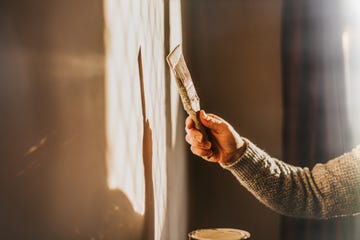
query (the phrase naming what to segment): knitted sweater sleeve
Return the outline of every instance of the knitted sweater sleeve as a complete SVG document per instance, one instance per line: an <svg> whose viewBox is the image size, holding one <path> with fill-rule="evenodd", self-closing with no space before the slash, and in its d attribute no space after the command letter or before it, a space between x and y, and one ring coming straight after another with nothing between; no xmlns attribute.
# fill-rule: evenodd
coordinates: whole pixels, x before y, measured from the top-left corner
<svg viewBox="0 0 360 240"><path fill-rule="evenodd" d="M232 165L223 165L221 166L230 171L246 189L250 191L258 200L275 211L282 214L291 216L323 219L340 216L356 214L360 212L360 146L347 153L324 164L316 164L313 169L296 167L285 163L277 159L271 157L248 140L244 139L248 143L245 152L232 161Z"/></svg>

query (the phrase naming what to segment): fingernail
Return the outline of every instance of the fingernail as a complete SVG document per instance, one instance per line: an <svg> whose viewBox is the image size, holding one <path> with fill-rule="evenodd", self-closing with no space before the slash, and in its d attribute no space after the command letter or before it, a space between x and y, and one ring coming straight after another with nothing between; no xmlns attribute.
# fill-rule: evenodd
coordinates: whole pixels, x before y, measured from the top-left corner
<svg viewBox="0 0 360 240"><path fill-rule="evenodd" d="M213 119L213 122L217 124L221 124L221 121L216 119Z"/></svg>
<svg viewBox="0 0 360 240"><path fill-rule="evenodd" d="M203 115L205 119L209 121L210 120L211 120L210 116L208 115L204 112L204 115Z"/></svg>

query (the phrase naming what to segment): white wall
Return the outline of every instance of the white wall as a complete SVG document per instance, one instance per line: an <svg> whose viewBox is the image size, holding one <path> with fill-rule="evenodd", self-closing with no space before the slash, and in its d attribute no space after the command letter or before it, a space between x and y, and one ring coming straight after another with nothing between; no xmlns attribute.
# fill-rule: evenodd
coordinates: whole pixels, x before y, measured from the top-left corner
<svg viewBox="0 0 360 240"><path fill-rule="evenodd" d="M172 238L183 238L185 234L185 204L186 200L185 187L185 165L181 135L177 136L178 106L178 95L175 87L170 80L165 59L166 54L177 44L181 43L181 27L180 0L165 1L159 0L153 1L131 0L106 0L105 5L106 33L106 70L107 80L106 84L107 108L107 150L109 185L112 189L120 189L127 195L137 213L144 216L144 227L154 229L147 229L149 235L154 234L154 239L167 239L168 228L172 228Z"/></svg>

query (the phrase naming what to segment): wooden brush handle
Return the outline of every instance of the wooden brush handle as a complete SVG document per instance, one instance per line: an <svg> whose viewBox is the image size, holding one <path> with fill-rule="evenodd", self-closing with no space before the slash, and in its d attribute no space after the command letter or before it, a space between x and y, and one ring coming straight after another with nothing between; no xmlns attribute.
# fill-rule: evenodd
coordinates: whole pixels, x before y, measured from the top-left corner
<svg viewBox="0 0 360 240"><path fill-rule="evenodd" d="M209 140L209 136L207 130L200 121L200 117L199 115L200 111L196 112L194 112L190 114L191 117L195 125L195 128L200 131L203 135L203 141L205 141Z"/></svg>

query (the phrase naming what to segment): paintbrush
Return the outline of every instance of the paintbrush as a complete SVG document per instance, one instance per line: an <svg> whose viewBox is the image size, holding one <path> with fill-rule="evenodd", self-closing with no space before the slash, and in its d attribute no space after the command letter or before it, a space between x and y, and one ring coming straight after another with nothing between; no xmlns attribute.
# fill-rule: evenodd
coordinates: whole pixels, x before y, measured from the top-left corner
<svg viewBox="0 0 360 240"><path fill-rule="evenodd" d="M169 66L175 78L178 88L181 99L185 110L191 117L195 125L195 128L199 130L204 136L204 141L208 141L208 136L206 132L205 128L201 123L199 119L200 103L200 99L197 94L195 87L185 61L182 51L181 45L179 44L174 48L166 58Z"/></svg>

